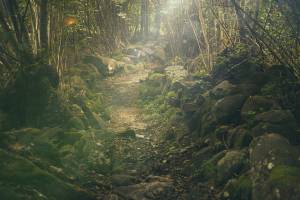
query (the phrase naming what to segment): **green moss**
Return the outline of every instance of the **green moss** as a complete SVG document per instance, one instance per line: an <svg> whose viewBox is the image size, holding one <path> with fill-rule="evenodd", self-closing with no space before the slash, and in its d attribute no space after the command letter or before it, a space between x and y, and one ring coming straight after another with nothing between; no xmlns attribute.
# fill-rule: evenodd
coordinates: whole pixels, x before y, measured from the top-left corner
<svg viewBox="0 0 300 200"><path fill-rule="evenodd" d="M209 179L217 176L217 169L216 164L213 163L209 161L205 162L201 167L200 173L199 175L203 177L206 181L207 180Z"/></svg>
<svg viewBox="0 0 300 200"><path fill-rule="evenodd" d="M77 117L73 117L69 120L68 125L68 127L72 129L75 129L80 130L85 129L85 126L81 119L80 119Z"/></svg>
<svg viewBox="0 0 300 200"><path fill-rule="evenodd" d="M204 70L199 70L201 71L198 71L192 74L193 77L198 78L202 78L207 76L208 74L208 72Z"/></svg>
<svg viewBox="0 0 300 200"><path fill-rule="evenodd" d="M20 193L20 189L16 188L15 188L12 186L7 185L3 185L2 181L1 183L0 181L1 186L0 184L0 189L1 199L10 200L21 200L26 199L26 195L24 194L17 194ZM28 195L27 198L28 200Z"/></svg>
<svg viewBox="0 0 300 200"><path fill-rule="evenodd" d="M170 99L171 98L176 98L177 96L177 94L173 91L171 91L167 93L166 98Z"/></svg>
<svg viewBox="0 0 300 200"><path fill-rule="evenodd" d="M87 56L83 59L83 63L87 64L91 64L94 65L97 69L103 76L107 76L108 74L108 70L107 66L103 63L102 59L95 56L93 56L89 55L91 56Z"/></svg>
<svg viewBox="0 0 300 200"><path fill-rule="evenodd" d="M261 93L264 95L276 95L274 94L278 95L281 92L279 86L274 83L269 83L265 85L264 85L261 90Z"/></svg>
<svg viewBox="0 0 300 200"><path fill-rule="evenodd" d="M139 89L140 95L140 96L143 101L152 100L157 96L162 94L162 91L160 87L147 84L142 84Z"/></svg>
<svg viewBox="0 0 300 200"><path fill-rule="evenodd" d="M236 185L235 186L235 190L233 196L234 198L232 199L241 200L249 200L251 199L252 189L252 183L251 178L245 175L241 175L238 180Z"/></svg>
<svg viewBox="0 0 300 200"><path fill-rule="evenodd" d="M70 132L64 132L60 134L59 135L59 140L63 145L67 145L70 144L70 145L75 143L81 139L82 135L80 132L72 131L68 131Z"/></svg>
<svg viewBox="0 0 300 200"><path fill-rule="evenodd" d="M16 187L25 188L25 187L32 188L32 191L37 190L42 194L50 198L61 199L90 199L89 195L83 192L78 191L76 187L70 184L62 182L61 180L52 175L47 172L42 170L35 165L29 161L23 158L13 155L2 150L0 150L0 158L5 161L0 164L0 172L1 182L2 182L8 185L12 185ZM9 194L10 190L5 193Z"/></svg>
<svg viewBox="0 0 300 200"><path fill-rule="evenodd" d="M280 166L276 166L272 171L269 178L270 183L273 185L285 187L300 185L300 168L296 167L289 166L283 165L278 165Z"/></svg>
<svg viewBox="0 0 300 200"><path fill-rule="evenodd" d="M248 174L243 174L245 175L241 175L237 180L235 179L231 179L226 186L223 192L223 196L226 194L228 197L225 199L238 200L251 200L252 198L252 182Z"/></svg>
<svg viewBox="0 0 300 200"><path fill-rule="evenodd" d="M164 79L165 75L163 74L157 73L153 73L149 75L151 76L148 77L149 80L154 81L158 81Z"/></svg>

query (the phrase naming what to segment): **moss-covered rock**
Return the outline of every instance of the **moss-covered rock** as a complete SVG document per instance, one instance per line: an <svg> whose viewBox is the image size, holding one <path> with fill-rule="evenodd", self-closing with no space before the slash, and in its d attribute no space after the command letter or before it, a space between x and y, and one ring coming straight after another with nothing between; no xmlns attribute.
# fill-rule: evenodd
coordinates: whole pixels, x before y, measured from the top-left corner
<svg viewBox="0 0 300 200"><path fill-rule="evenodd" d="M300 169L299 167L295 167L284 165L279 165L274 167L271 172L267 180L260 185L262 189L259 191L254 191L254 194L253 199L256 200L262 199L271 200L283 200L287 199L292 200L298 200L300 197Z"/></svg>
<svg viewBox="0 0 300 200"><path fill-rule="evenodd" d="M215 81L219 82L223 80L229 80L231 83L238 84L242 83L262 85L266 82L266 75L264 72L264 66L259 63L253 58L249 58L249 49L246 47L241 47L229 52L224 53L224 55L218 57L218 61L213 70L212 75Z"/></svg>
<svg viewBox="0 0 300 200"><path fill-rule="evenodd" d="M224 184L228 180L234 176L239 174L246 166L247 162L247 156L245 152L241 151L228 151L223 158L218 161L217 166L217 182L220 184Z"/></svg>
<svg viewBox="0 0 300 200"><path fill-rule="evenodd" d="M102 58L97 56L89 55L90 56L86 56L83 60L83 63L88 64L90 64L96 67L99 72L103 77L108 76L109 72L109 70L108 63L103 61L103 59Z"/></svg>
<svg viewBox="0 0 300 200"><path fill-rule="evenodd" d="M1 197L9 196L11 194L17 198L25 197L29 199L34 198L41 198L41 197L53 199L92 199L92 196L82 190L78 187L64 182L33 164L33 163L25 159L2 150L0 150L0 154L1 160L6 160L0 164L0 180L1 184L0 189L1 193Z"/></svg>
<svg viewBox="0 0 300 200"><path fill-rule="evenodd" d="M267 97L261 96L250 96L246 101L242 108L241 113L243 119L253 119L255 115L256 115L263 112L268 111L273 108L280 108L278 104L272 99Z"/></svg>
<svg viewBox="0 0 300 200"><path fill-rule="evenodd" d="M221 200L251 200L252 198L252 182L250 177L248 172L248 174L244 174L242 175L236 179L232 179L229 181L227 183L222 191L219 195Z"/></svg>
<svg viewBox="0 0 300 200"><path fill-rule="evenodd" d="M223 81L217 85L212 89L209 91L208 91L210 96L218 99L223 98L223 97L236 94L238 92L237 87L238 86L231 84L228 80L224 80L226 81Z"/></svg>
<svg viewBox="0 0 300 200"><path fill-rule="evenodd" d="M267 184L270 184L271 189L272 193L268 193L267 195L272 197L267 197L266 199L278 199L278 195L281 199L295 199L295 200L300 198L300 175L299 177L300 172L300 168L296 167L287 166L281 165L283 166L278 166L273 169L271 173Z"/></svg>
<svg viewBox="0 0 300 200"><path fill-rule="evenodd" d="M213 112L219 122L223 122L225 123L232 122L236 122L240 120L240 111L243 104L246 98L245 96L241 95L235 95L231 96L228 96L224 98L219 100L215 105L213 109Z"/></svg>
<svg viewBox="0 0 300 200"><path fill-rule="evenodd" d="M225 138L226 138L227 144L230 147L235 148L239 148L248 147L251 142L253 138L251 135L251 131L249 131L246 127L242 126L238 126L238 127L233 128L229 130L228 131Z"/></svg>
<svg viewBox="0 0 300 200"><path fill-rule="evenodd" d="M73 129L81 130L85 129L85 126L81 119L77 117L72 117L67 123L68 125L67 126L68 128Z"/></svg>
<svg viewBox="0 0 300 200"><path fill-rule="evenodd" d="M268 189L273 186L268 181L275 168L283 165L292 167L299 167L300 163L299 159L300 153L296 147L289 144L288 140L277 134L267 134L256 139L251 143L250 158L251 164L253 171L252 175L253 185L253 199L289 199L291 198L281 198L286 194L281 193L280 197L276 197L278 190L276 193L276 188ZM278 169L280 173L280 171L283 169L279 168L275 170L273 175L273 179L278 181L276 173Z"/></svg>
<svg viewBox="0 0 300 200"><path fill-rule="evenodd" d="M109 174L111 169L111 160L110 149L112 141L112 135L99 131L68 131L58 128L32 129L28 128L24 129L2 133L0 140L0 147L30 160L40 167L49 171L51 171L58 176L64 179L79 179L87 176L88 173L93 170L103 174Z"/></svg>
<svg viewBox="0 0 300 200"><path fill-rule="evenodd" d="M250 158L252 167L258 170L267 170L267 171L278 165L287 165L296 166L300 165L299 157L300 153L298 149L290 144L288 140L278 134L267 134L253 140L250 146L251 147L250 152Z"/></svg>
<svg viewBox="0 0 300 200"><path fill-rule="evenodd" d="M215 154L212 158L207 161L203 163L199 169L195 170L194 174L194 178L198 180L204 181L211 180L216 181L216 179L218 171L217 164L220 159L222 159L226 153L226 151L222 151L222 152Z"/></svg>
<svg viewBox="0 0 300 200"><path fill-rule="evenodd" d="M289 139L292 143L296 144L300 144L300 137L298 131L298 126L296 120L294 116L290 110L269 110L271 111L264 112L255 116L254 123L254 124L258 124L253 128L252 133L255 137L261 135L266 132L275 132L280 134L284 136Z"/></svg>

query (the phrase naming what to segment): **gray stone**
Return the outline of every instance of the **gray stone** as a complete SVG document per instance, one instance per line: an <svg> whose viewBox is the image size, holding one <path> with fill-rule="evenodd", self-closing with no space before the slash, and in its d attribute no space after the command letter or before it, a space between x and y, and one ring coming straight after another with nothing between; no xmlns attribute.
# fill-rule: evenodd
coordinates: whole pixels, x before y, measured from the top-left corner
<svg viewBox="0 0 300 200"><path fill-rule="evenodd" d="M250 96L246 101L242 108L241 113L243 119L248 119L252 117L257 114L264 112L276 107L280 109L279 105L276 104L274 100L263 96Z"/></svg>
<svg viewBox="0 0 300 200"><path fill-rule="evenodd" d="M154 200L163 199L161 200L173 199L172 196L174 195L175 189L173 185L173 181L170 179L165 179L162 181L161 179L157 181L145 182L139 184L128 186L119 187L114 190L114 194L115 193L122 197L126 199L137 200Z"/></svg>
<svg viewBox="0 0 300 200"><path fill-rule="evenodd" d="M300 164L300 154L299 149L289 144L288 140L278 134L267 134L257 138L251 143L250 154L250 159L252 170L252 174L253 190L252 194L253 196L252 200L259 200L263 199L270 200L277 199L279 200L292 199L294 200L299 199L300 185L300 180L299 176L300 170L299 168Z"/></svg>
<svg viewBox="0 0 300 200"><path fill-rule="evenodd" d="M295 119L293 115L290 110L272 110L260 114L255 117L256 121L260 121L270 123L283 123L288 122L295 121Z"/></svg>
<svg viewBox="0 0 300 200"><path fill-rule="evenodd" d="M228 96L224 98L217 101L213 109L214 114L218 121L221 122L229 122L238 121L240 118L240 111L242 106L244 102L246 97L242 95L236 95L232 96Z"/></svg>
<svg viewBox="0 0 300 200"><path fill-rule="evenodd" d="M233 95L233 94L237 93L237 87L229 82L230 81L226 80L224 81L223 81L216 86L211 90L209 91L209 95L217 98L222 98L229 95Z"/></svg>
<svg viewBox="0 0 300 200"><path fill-rule="evenodd" d="M252 135L255 136L259 136L265 133L270 133L274 132L282 135L287 138L294 144L299 144L300 140L299 133L297 132L298 128L296 120L294 116L291 112L290 110L272 110L256 115L255 118L255 122L254 120L255 125L252 130Z"/></svg>
<svg viewBox="0 0 300 200"><path fill-rule="evenodd" d="M247 157L245 152L241 151L228 151L222 159L218 161L217 166L217 179L218 183L222 184L226 182L231 178L240 173L245 166L246 164Z"/></svg>
<svg viewBox="0 0 300 200"><path fill-rule="evenodd" d="M136 177L134 177L129 175L125 175L119 174L121 175L113 175L111 178L112 185L117 187L122 186L127 186L132 185L137 183L137 181Z"/></svg>

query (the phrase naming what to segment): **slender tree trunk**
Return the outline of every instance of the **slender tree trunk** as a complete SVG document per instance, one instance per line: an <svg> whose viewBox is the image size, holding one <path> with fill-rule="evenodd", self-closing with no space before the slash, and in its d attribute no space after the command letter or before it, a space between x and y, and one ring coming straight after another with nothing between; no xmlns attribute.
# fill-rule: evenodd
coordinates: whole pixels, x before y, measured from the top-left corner
<svg viewBox="0 0 300 200"><path fill-rule="evenodd" d="M48 4L48 0L40 0L40 41L42 52L42 53L46 53L48 50L48 8L47 10Z"/></svg>
<svg viewBox="0 0 300 200"><path fill-rule="evenodd" d="M239 31L240 41L245 41L246 37L246 28L244 20L244 16L239 9L240 5L240 1L242 0L231 0L232 3L235 9Z"/></svg>
<svg viewBox="0 0 300 200"><path fill-rule="evenodd" d="M160 35L161 21L161 4L160 0L157 0L156 3L155 18L155 30L156 28L155 32L156 31L155 35L158 36Z"/></svg>
<svg viewBox="0 0 300 200"><path fill-rule="evenodd" d="M148 37L149 33L149 12L148 14L149 6L149 0L142 0L141 7L141 28L142 38L145 39Z"/></svg>

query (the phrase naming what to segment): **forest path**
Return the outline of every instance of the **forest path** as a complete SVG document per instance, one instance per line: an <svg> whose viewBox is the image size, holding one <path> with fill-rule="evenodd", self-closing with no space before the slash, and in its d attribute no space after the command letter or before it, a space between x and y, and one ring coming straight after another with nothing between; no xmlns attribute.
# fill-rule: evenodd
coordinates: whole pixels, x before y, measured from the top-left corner
<svg viewBox="0 0 300 200"><path fill-rule="evenodd" d="M105 103L109 111L110 117L111 118L110 123L107 124L107 129L113 132L120 132L124 131L128 129L134 130L137 135L141 137L145 136L146 132L147 124L143 120L142 116L142 112L138 105L139 91L140 80L141 81L146 79L150 70L145 69L143 65L138 65L135 69L115 76L109 77L104 83L104 93L106 97Z"/></svg>
<svg viewBox="0 0 300 200"><path fill-rule="evenodd" d="M101 91L104 95L104 102L106 110L110 117L109 121L106 125L106 129L117 136L114 141L113 164L113 174L130 174L135 176L139 176L144 172L149 169L150 165L145 164L154 153L154 147L155 145L151 138L151 125L144 119L145 113L139 105L139 93L141 82L147 79L148 75L156 65L152 63L148 56L144 51L143 46L138 49L134 46L130 51L134 52L133 55L124 54L123 56L127 57L126 65L131 65L128 68L107 78L102 84ZM128 59L129 56L132 59Z"/></svg>
<svg viewBox="0 0 300 200"><path fill-rule="evenodd" d="M152 133L155 128L152 123L143 118L147 114L139 105L139 101L140 97L139 93L142 82L147 79L149 73L154 69L159 66L148 53L153 52L151 48L142 46L142 48L132 52L142 52L135 54L138 56L132 57L134 61L127 63L131 65L130 69L107 78L104 82L101 90L104 94L105 98L104 103L110 116L110 121L106 127L108 131L117 136L113 143L112 161L113 165L111 181L112 181L112 193L108 195L106 199L131 199L138 200L143 199L147 200L162 199L169 199L167 198L158 198L163 194L172 197L174 189L173 184L173 180L168 176L159 177L152 174L151 170L153 159L158 153L156 147L157 143L153 140ZM147 51L142 57L138 57Z"/></svg>

